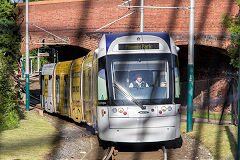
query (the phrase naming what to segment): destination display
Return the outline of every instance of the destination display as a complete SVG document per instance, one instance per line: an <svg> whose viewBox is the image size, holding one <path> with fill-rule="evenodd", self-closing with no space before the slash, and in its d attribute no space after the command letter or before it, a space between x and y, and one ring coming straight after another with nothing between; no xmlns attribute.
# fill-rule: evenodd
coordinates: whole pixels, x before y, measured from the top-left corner
<svg viewBox="0 0 240 160"><path fill-rule="evenodd" d="M135 50L150 49L159 49L159 43L133 43L129 44L119 44L118 46L119 50Z"/></svg>

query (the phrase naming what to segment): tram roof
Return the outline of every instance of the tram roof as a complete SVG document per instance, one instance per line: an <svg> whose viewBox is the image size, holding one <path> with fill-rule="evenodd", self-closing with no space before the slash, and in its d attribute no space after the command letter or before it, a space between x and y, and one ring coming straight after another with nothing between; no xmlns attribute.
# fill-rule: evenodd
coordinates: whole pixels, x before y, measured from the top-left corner
<svg viewBox="0 0 240 160"><path fill-rule="evenodd" d="M159 37L165 41L168 45L170 48L170 36L168 32L130 32L126 33L113 33L105 34L106 38L106 43L107 51L109 47L113 41L117 38L125 36L138 35L150 35L154 36Z"/></svg>

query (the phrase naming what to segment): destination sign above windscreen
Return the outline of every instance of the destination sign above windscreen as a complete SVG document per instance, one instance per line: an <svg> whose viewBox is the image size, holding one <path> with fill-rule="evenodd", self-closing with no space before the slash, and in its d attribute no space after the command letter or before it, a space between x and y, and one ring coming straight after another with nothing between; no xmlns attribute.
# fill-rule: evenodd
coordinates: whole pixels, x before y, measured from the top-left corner
<svg viewBox="0 0 240 160"><path fill-rule="evenodd" d="M151 49L159 49L159 43L132 43L128 44L119 44L118 46L119 50L136 50Z"/></svg>

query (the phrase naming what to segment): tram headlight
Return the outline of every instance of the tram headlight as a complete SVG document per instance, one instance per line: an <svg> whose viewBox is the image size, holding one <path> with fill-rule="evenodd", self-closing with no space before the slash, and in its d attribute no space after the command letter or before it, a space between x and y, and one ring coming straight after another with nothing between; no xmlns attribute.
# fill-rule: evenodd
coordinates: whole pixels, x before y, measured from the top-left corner
<svg viewBox="0 0 240 160"><path fill-rule="evenodd" d="M119 108L118 111L119 113L123 113L124 111L124 109L123 108Z"/></svg>
<svg viewBox="0 0 240 160"><path fill-rule="evenodd" d="M164 106L160 108L162 109L161 110L164 112L168 109Z"/></svg>

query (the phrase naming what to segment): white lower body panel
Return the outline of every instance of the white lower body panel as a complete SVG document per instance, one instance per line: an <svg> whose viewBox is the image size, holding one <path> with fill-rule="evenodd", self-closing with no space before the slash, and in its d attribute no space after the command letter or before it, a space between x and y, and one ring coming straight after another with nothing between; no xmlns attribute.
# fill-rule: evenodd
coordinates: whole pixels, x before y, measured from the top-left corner
<svg viewBox="0 0 240 160"><path fill-rule="evenodd" d="M99 137L101 140L115 142L125 142L136 143L153 142L157 142L173 140L180 137L180 114L170 116L160 117L157 116L153 117L134 117L122 118L114 117L110 118L108 112L108 107L102 107L98 109L98 121Z"/></svg>

